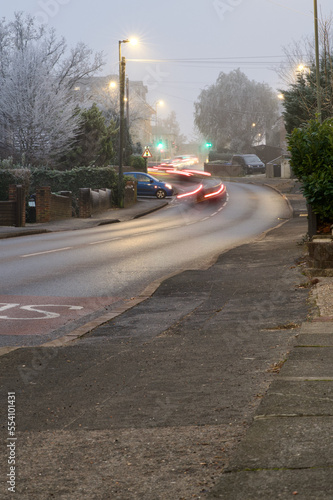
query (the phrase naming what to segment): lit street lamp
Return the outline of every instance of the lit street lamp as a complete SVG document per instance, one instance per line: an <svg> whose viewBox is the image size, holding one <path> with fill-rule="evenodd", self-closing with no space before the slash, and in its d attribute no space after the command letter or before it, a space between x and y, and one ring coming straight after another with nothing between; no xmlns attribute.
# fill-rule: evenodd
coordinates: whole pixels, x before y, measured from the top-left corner
<svg viewBox="0 0 333 500"><path fill-rule="evenodd" d="M157 119L158 113L158 105L162 106L164 105L164 101L160 100L155 102L155 115L156 127L158 124L158 117Z"/></svg>

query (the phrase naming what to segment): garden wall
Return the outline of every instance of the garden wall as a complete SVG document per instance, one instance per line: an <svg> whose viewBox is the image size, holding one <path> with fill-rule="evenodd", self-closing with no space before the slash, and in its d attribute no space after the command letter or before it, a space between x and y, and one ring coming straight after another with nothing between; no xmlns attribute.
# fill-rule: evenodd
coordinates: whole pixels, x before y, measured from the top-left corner
<svg viewBox="0 0 333 500"><path fill-rule="evenodd" d="M21 185L9 185L9 201L0 201L0 226L8 226L25 227L25 188Z"/></svg>

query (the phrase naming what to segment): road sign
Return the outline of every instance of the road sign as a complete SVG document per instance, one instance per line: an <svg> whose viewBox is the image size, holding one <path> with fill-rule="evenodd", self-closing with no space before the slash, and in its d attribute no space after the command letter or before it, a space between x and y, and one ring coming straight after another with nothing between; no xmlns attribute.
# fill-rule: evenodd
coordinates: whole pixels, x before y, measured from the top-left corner
<svg viewBox="0 0 333 500"><path fill-rule="evenodd" d="M151 158L152 156L151 152L150 152L149 148L145 148L145 150L143 154L142 155L143 158Z"/></svg>

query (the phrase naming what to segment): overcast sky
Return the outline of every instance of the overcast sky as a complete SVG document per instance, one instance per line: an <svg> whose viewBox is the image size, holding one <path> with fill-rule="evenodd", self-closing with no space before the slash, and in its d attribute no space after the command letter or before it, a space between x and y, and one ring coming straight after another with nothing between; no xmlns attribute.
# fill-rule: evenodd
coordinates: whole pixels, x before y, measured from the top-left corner
<svg viewBox="0 0 333 500"><path fill-rule="evenodd" d="M171 110L175 111L183 133L190 139L193 134L193 104L202 89L214 83L221 70L227 73L239 67L249 78L259 82L267 82L274 90L282 86L274 69L283 60L283 47L305 36L313 36L314 30L313 0L166 0L162 2L155 0L47 0L11 0L11 2L2 2L2 17L12 20L14 11L27 12L56 29L57 33L65 38L71 47L81 40L94 50L104 52L106 63L102 75L118 73L118 41L134 36L139 39L139 45L133 47L128 44L122 46L122 54L127 60L126 72L130 80L143 80L149 89L147 99L150 104L162 99L166 105L159 107L159 117L166 117ZM325 19L333 13L332 0L318 0L318 9ZM132 59L142 59L138 63Z"/></svg>

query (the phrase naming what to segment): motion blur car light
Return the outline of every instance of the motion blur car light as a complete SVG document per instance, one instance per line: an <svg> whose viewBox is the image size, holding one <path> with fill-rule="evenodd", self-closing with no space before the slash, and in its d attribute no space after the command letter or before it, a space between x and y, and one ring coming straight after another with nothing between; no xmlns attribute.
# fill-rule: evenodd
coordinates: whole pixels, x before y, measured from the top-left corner
<svg viewBox="0 0 333 500"><path fill-rule="evenodd" d="M202 183L198 188L193 191L184 193L182 194L177 196L177 198L183 198L194 195L200 192L203 187Z"/></svg>
<svg viewBox="0 0 333 500"><path fill-rule="evenodd" d="M165 186L170 189L172 189L172 185L171 185L167 183L166 182Z"/></svg>
<svg viewBox="0 0 333 500"><path fill-rule="evenodd" d="M190 177L192 174L191 173L186 171L187 172L183 171L179 171L172 169L174 170L167 170L166 173L180 175L178 176L183 176Z"/></svg>
<svg viewBox="0 0 333 500"><path fill-rule="evenodd" d="M225 186L222 184L220 188L218 190L208 194L204 195L205 198L209 198L214 196L218 196L220 194L225 190Z"/></svg>
<svg viewBox="0 0 333 500"><path fill-rule="evenodd" d="M205 176L211 176L211 173L199 170L192 170L192 169L190 170L186 169L186 172L188 172L192 174L197 174Z"/></svg>

